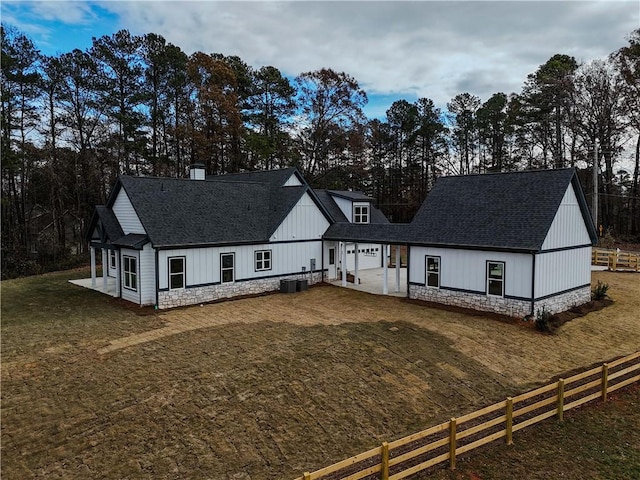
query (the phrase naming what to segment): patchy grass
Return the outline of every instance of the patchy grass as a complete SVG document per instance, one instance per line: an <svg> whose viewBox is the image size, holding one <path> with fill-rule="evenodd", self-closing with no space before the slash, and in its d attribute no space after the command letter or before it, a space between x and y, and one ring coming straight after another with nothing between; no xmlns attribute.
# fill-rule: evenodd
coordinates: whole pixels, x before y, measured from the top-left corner
<svg viewBox="0 0 640 480"><path fill-rule="evenodd" d="M530 388L559 374L635 351L640 345L638 318L640 276L603 272L597 277L610 284L614 305L563 325L554 336L544 336L503 322L415 305L394 297L381 297L334 287L319 287L293 295L275 295L158 313L126 308L109 297L68 284L67 279L88 276L86 269L2 282L2 475L8 478L291 478L391 440Z"/></svg>
<svg viewBox="0 0 640 480"><path fill-rule="evenodd" d="M505 480L520 478L535 480L561 478L569 480L601 479L620 480L637 480L640 476L640 384L611 394L607 403L600 403L565 413L564 423L550 420L516 433L513 446L495 443L457 461L456 472L441 470L429 475L414 477L437 480L455 480L482 479Z"/></svg>

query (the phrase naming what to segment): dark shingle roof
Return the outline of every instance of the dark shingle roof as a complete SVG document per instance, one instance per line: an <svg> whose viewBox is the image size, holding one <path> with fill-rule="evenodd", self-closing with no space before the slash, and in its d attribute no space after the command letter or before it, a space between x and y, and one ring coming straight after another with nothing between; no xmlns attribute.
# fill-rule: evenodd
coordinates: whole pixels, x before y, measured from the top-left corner
<svg viewBox="0 0 640 480"><path fill-rule="evenodd" d="M148 236L145 234L134 234L132 233L125 235L112 243L115 245L122 247L126 247L136 249L142 249L142 247L150 241Z"/></svg>
<svg viewBox="0 0 640 480"><path fill-rule="evenodd" d="M113 211L105 206L99 205L101 206L96 206L96 214L103 227L106 238L112 242L120 238L124 235L123 231ZM96 228L94 224L92 228Z"/></svg>
<svg viewBox="0 0 640 480"><path fill-rule="evenodd" d="M119 178L120 184L127 194L154 247L163 246L254 243L266 241L307 189L307 186L284 187L277 186L277 174L269 177L276 183L217 181L125 176Z"/></svg>
<svg viewBox="0 0 640 480"><path fill-rule="evenodd" d="M412 243L530 251L540 250L568 186L573 184L587 228L593 241L597 240L580 185L574 169L553 170L445 177L439 179L411 223L411 229L407 232L408 240Z"/></svg>
<svg viewBox="0 0 640 480"><path fill-rule="evenodd" d="M348 222L348 220L342 211L332 197L335 196L341 197L353 201L366 201L371 202L370 215L370 223L375 224L387 224L389 222L385 215L377 208L373 204L373 199L360 192L325 190L313 189L318 198L332 218L334 222Z"/></svg>
<svg viewBox="0 0 640 480"><path fill-rule="evenodd" d="M275 186L283 186L288 179L297 172L297 169L292 167L283 169L271 170L253 171L220 175L212 175L205 177L209 181L241 182L244 183L249 182L268 183Z"/></svg>
<svg viewBox="0 0 640 480"><path fill-rule="evenodd" d="M394 224L390 223L382 224L357 224L340 222L342 223L335 223L328 228L327 232L323 235L323 239L327 240L353 242L392 243L406 243L407 234L410 224Z"/></svg>

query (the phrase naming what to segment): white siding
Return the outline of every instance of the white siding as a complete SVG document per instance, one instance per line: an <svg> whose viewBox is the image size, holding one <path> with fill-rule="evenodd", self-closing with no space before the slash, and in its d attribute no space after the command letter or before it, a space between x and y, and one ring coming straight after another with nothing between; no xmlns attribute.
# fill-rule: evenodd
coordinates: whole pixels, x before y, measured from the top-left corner
<svg viewBox="0 0 640 480"><path fill-rule="evenodd" d="M298 186L302 185L302 183L298 178L295 173L291 175L291 176L284 184L284 186Z"/></svg>
<svg viewBox="0 0 640 480"><path fill-rule="evenodd" d="M140 291L141 287L140 272L140 259L139 252L135 250L121 249L120 251L121 279L120 277L122 298L137 304L140 304ZM124 287L124 265L123 256L133 257L137 259L137 292Z"/></svg>
<svg viewBox="0 0 640 480"><path fill-rule="evenodd" d="M559 207L542 247L542 250L561 248L571 246L591 244L591 242L588 231L584 222L573 186L570 184Z"/></svg>
<svg viewBox="0 0 640 480"><path fill-rule="evenodd" d="M156 301L155 252L150 243L147 243L139 254L139 280L141 298L140 303L142 305L153 305Z"/></svg>
<svg viewBox="0 0 640 480"><path fill-rule="evenodd" d="M239 281L254 278L292 274L301 272L304 266L307 272L310 270L310 260L315 258L316 270L320 270L322 263L322 241L318 241L235 246L164 250L158 251L159 289L168 289L168 257L181 256L185 257L186 279L187 286L206 285L220 282L220 253L235 253L235 279ZM255 271L255 252L259 250L271 250L272 269L265 271Z"/></svg>
<svg viewBox="0 0 640 480"><path fill-rule="evenodd" d="M532 266L532 255L506 252L496 252L426 247L410 246L410 262L409 281L414 283L425 284L426 271L425 256L429 255L441 257L440 266L441 270L440 279L441 286L478 292L486 292L486 261L498 261L505 262L505 295L526 298L530 298L531 294Z"/></svg>
<svg viewBox="0 0 640 480"><path fill-rule="evenodd" d="M539 254L536 258L535 293L536 298L542 297L581 286L590 284L591 278L591 247L566 250Z"/></svg>
<svg viewBox="0 0 640 480"><path fill-rule="evenodd" d="M294 207L271 237L270 241L284 241L310 239L320 239L330 225L309 195L305 193Z"/></svg>
<svg viewBox="0 0 640 480"><path fill-rule="evenodd" d="M352 203L350 200L340 197L332 196L333 199L345 216L350 223L353 222L353 210Z"/></svg>
<svg viewBox="0 0 640 480"><path fill-rule="evenodd" d="M135 233L142 234L146 233L123 187L121 188L113 205L112 209L123 230L124 234Z"/></svg>

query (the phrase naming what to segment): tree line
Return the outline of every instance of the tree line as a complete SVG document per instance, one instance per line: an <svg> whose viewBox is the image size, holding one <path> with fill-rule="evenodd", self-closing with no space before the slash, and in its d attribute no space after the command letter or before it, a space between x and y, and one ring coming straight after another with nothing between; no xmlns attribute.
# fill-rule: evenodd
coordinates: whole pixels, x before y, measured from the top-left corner
<svg viewBox="0 0 640 480"><path fill-rule="evenodd" d="M596 144L600 215L599 222L617 235L640 235L639 189L640 131L640 28L629 35L628 43L605 59L581 64L569 55L556 54L527 77L520 93L495 93L485 101L467 91L452 98L443 111L428 98L394 101L383 119L368 119L363 112L368 96L353 76L327 68L301 74L291 81L274 66L252 67L236 56L198 52L189 55L157 34L135 35L126 30L94 39L90 48L51 56L43 55L29 37L12 26L1 25L2 58L1 155L2 160L1 239L3 278L61 267L85 260L84 232L95 204L104 204L118 174L184 177L190 164L203 162L209 175L296 165L317 188L356 189L370 194L393 221L409 221L439 175L466 174L573 166L580 167L584 190L591 192ZM619 168L620 160L632 151L632 172Z"/></svg>

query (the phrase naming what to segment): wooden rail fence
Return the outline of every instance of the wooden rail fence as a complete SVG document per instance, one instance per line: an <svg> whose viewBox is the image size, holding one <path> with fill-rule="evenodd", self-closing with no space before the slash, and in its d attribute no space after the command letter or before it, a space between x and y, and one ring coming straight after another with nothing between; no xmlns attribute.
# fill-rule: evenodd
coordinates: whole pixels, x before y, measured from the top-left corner
<svg viewBox="0 0 640 480"><path fill-rule="evenodd" d="M306 472L295 480L357 480L366 479L399 480L447 461L451 469L455 469L457 456L504 437L507 444L512 444L515 432L554 416L561 421L565 412L584 404L599 399L606 402L608 393L640 381L640 351L630 355L547 385L478 410L392 442L385 442L380 446L311 473Z"/></svg>
<svg viewBox="0 0 640 480"><path fill-rule="evenodd" d="M592 251L592 265L605 266L612 271L621 270L633 270L637 272L640 271L640 255L634 253L624 252L619 252L615 250L594 249Z"/></svg>

